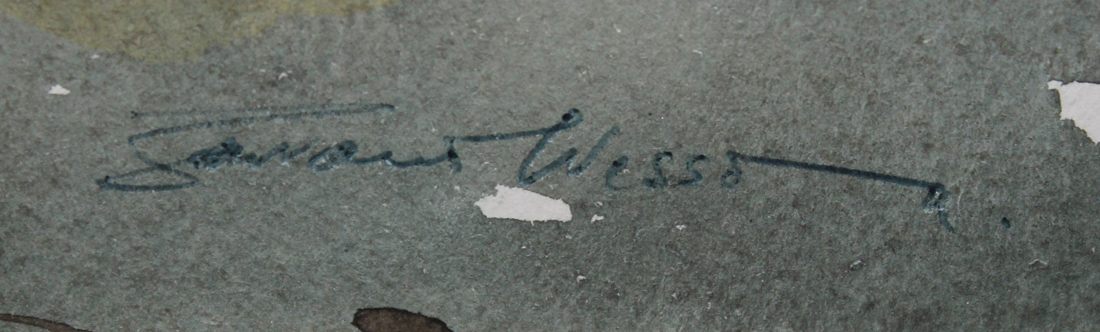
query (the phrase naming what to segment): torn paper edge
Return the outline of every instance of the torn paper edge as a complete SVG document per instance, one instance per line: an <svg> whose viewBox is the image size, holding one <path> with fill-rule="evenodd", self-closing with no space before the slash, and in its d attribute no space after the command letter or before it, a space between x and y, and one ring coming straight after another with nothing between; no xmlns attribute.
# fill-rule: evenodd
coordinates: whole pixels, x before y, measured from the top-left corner
<svg viewBox="0 0 1100 332"><path fill-rule="evenodd" d="M570 206L560 199L555 199L522 189L509 187L501 185L496 185L496 195L487 196L474 203L487 218L511 219L525 221L568 221L572 219Z"/></svg>
<svg viewBox="0 0 1100 332"><path fill-rule="evenodd" d="M1060 81L1054 80L1047 83L1048 89L1058 91L1061 107L1060 118L1072 120L1077 127L1085 131L1088 137L1095 143L1100 143L1100 84L1080 82L1073 82L1066 84Z"/></svg>
<svg viewBox="0 0 1100 332"><path fill-rule="evenodd" d="M48 92L48 94L53 95L68 95L71 91L67 89L60 85L53 85Z"/></svg>

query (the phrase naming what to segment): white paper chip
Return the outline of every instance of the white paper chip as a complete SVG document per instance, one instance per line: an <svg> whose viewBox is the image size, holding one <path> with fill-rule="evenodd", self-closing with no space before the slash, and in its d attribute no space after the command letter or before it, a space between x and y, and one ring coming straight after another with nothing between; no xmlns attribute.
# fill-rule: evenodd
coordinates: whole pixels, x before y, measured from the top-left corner
<svg viewBox="0 0 1100 332"><path fill-rule="evenodd" d="M48 94L53 95L68 95L71 91L67 89L60 85L53 85L49 91L48 90Z"/></svg>
<svg viewBox="0 0 1100 332"><path fill-rule="evenodd" d="M1100 143L1100 84L1076 82L1064 84L1060 81L1048 81L1048 89L1058 90L1061 102L1061 119L1068 119L1073 120L1075 125L1085 131L1088 137L1095 143Z"/></svg>
<svg viewBox="0 0 1100 332"><path fill-rule="evenodd" d="M512 219L524 221L570 221L572 217L569 205L560 199L555 199L522 189L509 187L501 185L496 186L497 193L483 198L474 203L486 217L493 218Z"/></svg>

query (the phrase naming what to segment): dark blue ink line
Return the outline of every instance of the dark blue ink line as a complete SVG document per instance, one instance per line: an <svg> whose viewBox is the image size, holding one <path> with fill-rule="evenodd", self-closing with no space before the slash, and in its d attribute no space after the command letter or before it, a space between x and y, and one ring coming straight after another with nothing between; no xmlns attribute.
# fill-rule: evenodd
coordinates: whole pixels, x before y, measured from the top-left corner
<svg viewBox="0 0 1100 332"><path fill-rule="evenodd" d="M313 147L313 143L308 143L294 150L290 150L289 143L283 142L270 150L262 156L258 156L254 153L243 154L243 147L236 142L235 138L230 137L213 148L204 149L194 152L185 159L184 163L198 169L205 169L212 170L223 166L235 164L246 164L254 168L260 167L277 156L281 156L280 162L285 163L306 152ZM176 161L172 166L179 165Z"/></svg>
<svg viewBox="0 0 1100 332"><path fill-rule="evenodd" d="M746 155L731 151L727 153L733 155L731 158L735 157L745 161L750 162L767 165L795 168L850 176L874 180L899 184L904 186L927 187L943 187L942 184L886 174L853 169L835 166L816 164L787 160L755 156Z"/></svg>
<svg viewBox="0 0 1100 332"><path fill-rule="evenodd" d="M289 109L292 113L288 114L275 114L263 116L247 117L241 117L229 119L209 121L170 127L156 129L146 132L133 135L128 138L128 143L135 151L136 157L150 166L161 165L166 163L159 163L147 157L136 148L136 142L154 137L201 129L206 129L218 127L225 127L238 126L261 122L268 122L276 120L293 121L309 117L320 118L332 116L342 116L360 114L384 110L393 111L395 106L386 104L338 104L334 105L325 105L314 108L305 107L301 108Z"/></svg>
<svg viewBox="0 0 1100 332"><path fill-rule="evenodd" d="M198 168L212 169L233 164L248 164L256 168L281 153L283 163L313 148L311 143L290 152L287 141L274 148L262 157L258 157L253 153L244 154L244 148L231 137L214 147L196 151L184 159L172 162L160 162L147 157L137 146L137 142L160 136L165 136L193 130L244 125L258 122L278 120L292 121L308 117L318 118L359 114L380 110L393 110L393 106L383 104L353 105L324 105L318 109L302 108L296 113L234 118L222 120L208 121L156 129L130 136L128 142L137 158L150 167L118 175L105 177L96 181L102 189L125 191L157 191L181 189L198 185L198 178L173 167L185 164ZM477 143L515 139L541 135L543 137L530 152L521 167L520 174L525 174L526 170L557 133L574 127L583 121L580 111L573 109L562 116L559 123L546 128L502 134L445 137L446 152L433 158L415 157L408 160L394 160L392 151L386 151L367 158L355 158L359 146L353 141L347 140L323 149L308 159L309 168L316 173L334 169L338 165L348 163L359 165L381 162L395 168L426 167L449 161L453 172L460 172L462 168L461 160L454 146L455 142L466 142ZM176 176L187 181L182 183L145 185L119 184L118 181L154 172L161 172ZM521 179L520 184L531 184L564 165L572 163L577 153L577 149L571 149L563 155L548 165ZM581 164L567 173L578 176L594 161L611 136L620 132L617 126L604 135Z"/></svg>
<svg viewBox="0 0 1100 332"><path fill-rule="evenodd" d="M665 175L661 166L663 160L670 160L674 158L672 152L665 151L654 155L652 165L655 177L643 179L643 184L650 188L658 189L673 186L692 186L703 182L703 177L702 173L694 168L696 163L709 160L705 155L697 155L685 163L685 169L693 178L676 181L671 183Z"/></svg>
<svg viewBox="0 0 1100 332"><path fill-rule="evenodd" d="M546 166L527 176L527 168L530 167L536 157L544 150L551 139L559 132L573 127L583 121L583 118L578 110L572 109L567 114L563 115L560 123L549 128L542 134L542 138L537 142L535 147L530 151L521 163L518 172L519 185L528 185L534 183L551 172L571 161L578 153L577 148L571 148Z"/></svg>
<svg viewBox="0 0 1100 332"><path fill-rule="evenodd" d="M386 104L334 104L315 107L288 108L284 110L289 114L274 114L262 116L242 117L220 120L207 121L170 127L160 128L130 136L127 141L132 145L137 141L159 136L200 129L206 129L218 127L229 127L276 120L294 121L309 117L319 118L360 114L382 111L394 111L396 107ZM264 110L269 108L259 109Z"/></svg>
<svg viewBox="0 0 1100 332"><path fill-rule="evenodd" d="M200 183L198 178L185 172L166 167L153 166L113 176L107 176L96 181L97 185L102 189L124 191L165 191L182 189L194 186ZM163 172L177 176L187 181L183 183L173 184L139 185L126 185L112 182L119 179L131 178L154 172Z"/></svg>
<svg viewBox="0 0 1100 332"><path fill-rule="evenodd" d="M629 186L619 186L612 184L613 178L620 174L627 166L630 159L626 156L622 156L617 159L611 163L611 165L605 173L605 185L608 189L615 190L622 190L630 188Z"/></svg>
<svg viewBox="0 0 1100 332"><path fill-rule="evenodd" d="M571 169L566 173L570 176L578 176L584 173L585 170L593 163L612 136L617 135L620 131L619 126L614 126L603 135L592 148L587 156L579 164L579 165Z"/></svg>
<svg viewBox="0 0 1100 332"><path fill-rule="evenodd" d="M747 155L728 150L727 156L730 161L732 170L727 172L728 176L738 176L738 182L741 173L739 161L743 161L772 166L786 167L848 176L908 186L925 188L927 193L922 202L922 207L928 212L936 212L941 224L949 231L954 234L955 230L948 220L946 211L945 202L949 194L943 184L881 173L853 169L843 167L808 163L788 160Z"/></svg>
<svg viewBox="0 0 1100 332"><path fill-rule="evenodd" d="M222 110L198 110L194 109L186 110L155 112L132 112L131 117L135 119L149 117L153 118L176 117L192 117L199 116L241 114L258 113L298 113L303 111L305 107L283 106L262 106L264 107L230 109Z"/></svg>
<svg viewBox="0 0 1100 332"><path fill-rule="evenodd" d="M159 162L148 157L136 147L137 142L160 136L170 135L194 130L245 125L254 123L279 120L294 121L309 117L320 118L353 115L381 111L394 111L394 106L386 104L335 104L316 107L279 108L263 108L244 110L236 110L231 112L249 112L270 111L291 112L287 114L276 114L261 116L235 118L201 122L157 129L129 136L127 140L136 158L150 167L112 176L107 176L96 181L101 189L125 191L161 191L182 189L198 185L201 181L193 175L173 168L186 163L198 168L212 169L236 162L246 162L257 168L276 155L282 155L283 163L309 150L313 145L308 144L298 149L289 150L289 144L285 142L274 148L262 157L257 157L253 154L241 155L242 149L232 137L213 148L198 151L181 160L173 162ZM178 177L185 182L163 184L143 185L120 184L116 182L155 172L161 172Z"/></svg>
<svg viewBox="0 0 1100 332"><path fill-rule="evenodd" d="M126 191L157 191L181 189L199 185L198 177L175 168L182 165L211 170L224 166L240 164L258 168L277 157L284 163L306 153L314 147L316 143L308 143L292 150L288 142L283 142L261 156L248 152L231 137L210 148L195 151L185 158L171 162L158 162L146 156L136 145L139 141L193 130L244 125L258 122L280 120L292 121L310 117L337 117L386 110L394 110L394 106L383 104L343 104L322 106L317 108L270 108L237 110L232 112L278 111L287 113L200 122L156 129L130 136L128 142L137 158L149 167L113 176L108 176L95 182L103 189ZM612 136L620 132L619 127L613 127L602 135L586 156L574 168L573 164L579 154L578 148L570 148L544 166L529 173L535 161L558 133L574 128L583 122L582 112L572 108L556 123L545 128L487 135L445 136L443 140L445 152L430 158L418 156L407 160L394 160L392 151L386 151L366 157L355 157L360 151L356 141L346 140L322 149L308 158L309 168L315 172L329 171L343 164L360 165L382 163L395 168L428 167L449 161L453 173L462 172L461 159L455 147L457 143L485 143L539 136L540 138L524 157L516 174L519 185L530 185L565 166L568 177L579 176L595 161ZM727 150L729 167L720 177L720 186L734 191L743 179L741 163L748 162L770 166L786 167L848 176L908 186L925 188L927 193L921 204L926 211L937 213L941 224L949 231L956 232L948 220L945 206L948 194L941 183L842 167L747 155ZM703 174L695 168L696 163L710 160L704 155L694 155L684 166L691 178L674 181L669 180L664 173L661 162L673 159L673 153L665 151L653 156L652 167L655 177L642 179L645 186L656 189L696 185L703 182ZM614 184L613 180L626 170L629 160L628 156L622 156L611 163L604 175L605 186L612 191L632 188ZM118 181L157 172L177 177L182 182L155 184L119 184Z"/></svg>
<svg viewBox="0 0 1100 332"><path fill-rule="evenodd" d="M696 155L690 160L686 163L685 169L688 173L692 175L691 179L682 180L676 183L676 185L681 186L691 186L696 185L703 182L703 176L700 171L696 170L694 166L697 162L709 161L705 155Z"/></svg>
<svg viewBox="0 0 1100 332"><path fill-rule="evenodd" d="M735 158L736 154L731 151L727 151L727 156L731 167L725 172L723 174L720 179L720 183L722 187L731 190L735 190L740 183L743 173L740 164L740 158Z"/></svg>
<svg viewBox="0 0 1100 332"><path fill-rule="evenodd" d="M661 165L661 161L668 159L672 159L673 157L672 153L665 151L666 152L661 152L654 155L652 163L652 168L655 174L655 178L647 178L642 181L647 187L656 189L668 187L668 181L663 172Z"/></svg>
<svg viewBox="0 0 1100 332"><path fill-rule="evenodd" d="M536 182L563 166L572 165L579 152L576 148L571 148L545 166L529 173L528 170L557 133L574 128L583 121L583 114L578 109L571 109L561 117L561 122L546 128L510 133L453 137L446 137L447 142L460 142L481 143L495 141L501 141L536 136L542 136L539 140L523 159L517 172L517 176L519 185L528 185ZM594 161L613 135L619 134L620 130L617 126L612 128L601 137L586 156L578 165L567 170L567 176L580 176Z"/></svg>

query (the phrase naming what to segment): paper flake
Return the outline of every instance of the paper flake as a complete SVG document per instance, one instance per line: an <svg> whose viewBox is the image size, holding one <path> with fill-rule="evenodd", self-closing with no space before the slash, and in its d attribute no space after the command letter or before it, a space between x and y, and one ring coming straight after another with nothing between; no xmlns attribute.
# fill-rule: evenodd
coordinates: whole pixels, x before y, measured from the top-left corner
<svg viewBox="0 0 1100 332"><path fill-rule="evenodd" d="M1048 83L1048 89L1058 90L1061 102L1061 119L1072 119L1075 125L1085 131L1088 137L1095 143L1100 143L1100 84L1091 83L1075 82L1064 84L1060 81L1053 80Z"/></svg>
<svg viewBox="0 0 1100 332"><path fill-rule="evenodd" d="M496 185L496 195L487 196L473 203L479 207L485 216L491 218L512 219L524 221L568 221L573 219L569 205L560 199L555 199L541 195L537 193L518 188L514 188L501 185Z"/></svg>
<svg viewBox="0 0 1100 332"><path fill-rule="evenodd" d="M48 90L48 94L53 95L68 95L71 91L67 89L60 85L53 85L49 91Z"/></svg>

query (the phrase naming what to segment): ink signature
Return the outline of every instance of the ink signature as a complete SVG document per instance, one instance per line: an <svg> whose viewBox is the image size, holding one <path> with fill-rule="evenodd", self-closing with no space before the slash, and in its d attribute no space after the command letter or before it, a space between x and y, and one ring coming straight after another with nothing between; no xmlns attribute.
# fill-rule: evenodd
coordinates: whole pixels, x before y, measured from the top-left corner
<svg viewBox="0 0 1100 332"><path fill-rule="evenodd" d="M218 128L248 126L256 123L282 121L293 122L309 118L331 118L394 111L394 106L385 104L337 104L314 107L245 109L236 112L266 111L273 114L206 121L155 129L130 136L127 141L135 157L147 167L120 174L107 176L96 181L100 189L134 192L179 190L200 185L202 181L187 169L215 170L222 167L237 165L259 168L274 159L283 164L308 155L307 166L314 172L326 172L342 165L362 165L381 164L396 168L429 167L447 163L454 174L462 171L462 161L458 148L462 144L477 144L534 137L540 138L520 162L516 178L519 185L530 185L563 168L569 177L580 176L589 169L612 137L620 133L620 127L611 127L602 135L584 157L579 159L579 149L570 148L544 166L536 169L533 164L557 134L574 128L583 122L583 113L572 108L551 126L529 130L482 135L460 136L444 136L442 141L443 153L430 157L419 156L404 160L394 159L394 152L390 150L363 156L356 141L344 140L326 147L307 142L296 147L285 141L260 154L247 151L231 136L213 146L199 149L172 160L156 160L138 146L142 143L159 138L167 139L188 132ZM735 190L743 177L742 162L841 175L925 189L926 193L921 201L925 212L937 214L941 225L951 232L956 232L947 217L946 204L949 193L941 183L843 167L748 155L729 150L724 155L725 171L717 178L722 188ZM697 163L713 161L704 154L691 156L684 165L686 173L692 175L689 179L671 180L664 173L664 163L673 160L673 153L665 151L652 156L653 177L642 179L641 185L655 189L699 185L706 178L696 167ZM621 156L610 163L604 174L604 186L610 190L625 190L635 187L616 178L628 167L630 157ZM176 180L168 181L141 182L138 178L156 173Z"/></svg>

